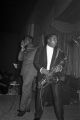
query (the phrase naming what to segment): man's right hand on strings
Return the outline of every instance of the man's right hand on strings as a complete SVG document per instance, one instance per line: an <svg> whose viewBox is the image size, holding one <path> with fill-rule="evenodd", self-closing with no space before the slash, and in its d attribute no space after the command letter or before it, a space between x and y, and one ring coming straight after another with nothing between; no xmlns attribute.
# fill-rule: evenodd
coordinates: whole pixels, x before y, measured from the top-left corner
<svg viewBox="0 0 80 120"><path fill-rule="evenodd" d="M49 73L50 72L46 69L42 67L40 70L41 74L43 74L48 75Z"/></svg>

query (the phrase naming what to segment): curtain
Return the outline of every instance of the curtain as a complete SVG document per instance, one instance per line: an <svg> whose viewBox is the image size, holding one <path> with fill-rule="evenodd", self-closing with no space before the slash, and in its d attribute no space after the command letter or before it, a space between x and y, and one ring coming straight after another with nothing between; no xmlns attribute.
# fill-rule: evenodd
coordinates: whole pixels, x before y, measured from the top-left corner
<svg viewBox="0 0 80 120"><path fill-rule="evenodd" d="M68 58L65 72L66 74L75 75L76 77L80 77L80 44L78 41L78 45L75 41L74 43L74 38L77 42L77 37L79 33L78 32L70 33L66 33L58 31L57 32L58 36L58 40L59 42L58 43L60 48L64 51Z"/></svg>
<svg viewBox="0 0 80 120"><path fill-rule="evenodd" d="M70 29L67 27L67 31L62 25L62 29L60 25L58 30L58 25L57 28L55 26L51 25L48 26L46 26L45 29L45 37L46 35L47 34L52 33L56 33L58 37L58 46L64 51L68 58L68 59L65 72L66 74L75 75L76 77L80 77L80 44L78 41L79 45L78 46L74 40L74 38L77 42L77 37L80 36L80 32L79 31L75 32L73 29L73 32L71 27ZM65 30L62 30L63 27ZM68 32L68 28L69 30Z"/></svg>

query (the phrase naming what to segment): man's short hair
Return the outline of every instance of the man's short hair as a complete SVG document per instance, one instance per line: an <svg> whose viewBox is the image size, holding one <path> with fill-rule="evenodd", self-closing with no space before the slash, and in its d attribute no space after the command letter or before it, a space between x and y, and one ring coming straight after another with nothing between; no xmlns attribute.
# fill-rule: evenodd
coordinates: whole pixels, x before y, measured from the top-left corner
<svg viewBox="0 0 80 120"><path fill-rule="evenodd" d="M55 35L56 36L58 36L54 33L46 35L45 39L46 37L46 40Z"/></svg>
<svg viewBox="0 0 80 120"><path fill-rule="evenodd" d="M29 35L26 35L24 39L24 40L28 40L30 44L31 43L33 42L33 37Z"/></svg>
<svg viewBox="0 0 80 120"><path fill-rule="evenodd" d="M29 35L26 35L25 38L28 38L33 40L33 37Z"/></svg>

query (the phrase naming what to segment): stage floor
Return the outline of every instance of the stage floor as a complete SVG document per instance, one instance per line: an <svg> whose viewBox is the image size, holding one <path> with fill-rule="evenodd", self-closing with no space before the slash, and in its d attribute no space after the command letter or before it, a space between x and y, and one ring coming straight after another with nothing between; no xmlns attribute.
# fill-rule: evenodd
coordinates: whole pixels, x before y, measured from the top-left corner
<svg viewBox="0 0 80 120"><path fill-rule="evenodd" d="M0 95L0 120L33 120L34 116L34 98L31 106L31 111L30 113L26 113L23 117L18 117L17 115L17 111L19 104L19 96L15 95ZM67 105L64 106L64 114L65 112L64 117L65 119L63 120L80 120L80 102L78 103ZM44 112L41 120L57 120L54 113L54 110L52 106L48 106L50 107L45 107L44 110Z"/></svg>

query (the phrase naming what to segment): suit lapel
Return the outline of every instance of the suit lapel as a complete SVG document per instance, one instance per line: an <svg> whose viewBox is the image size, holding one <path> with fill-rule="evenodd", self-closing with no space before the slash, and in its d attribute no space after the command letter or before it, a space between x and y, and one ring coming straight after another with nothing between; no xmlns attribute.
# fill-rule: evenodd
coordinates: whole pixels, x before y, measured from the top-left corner
<svg viewBox="0 0 80 120"><path fill-rule="evenodd" d="M45 54L43 55L42 56L42 57L44 61L43 64L44 62L44 66L46 69L47 65L47 54L46 47L45 47L42 54Z"/></svg>

